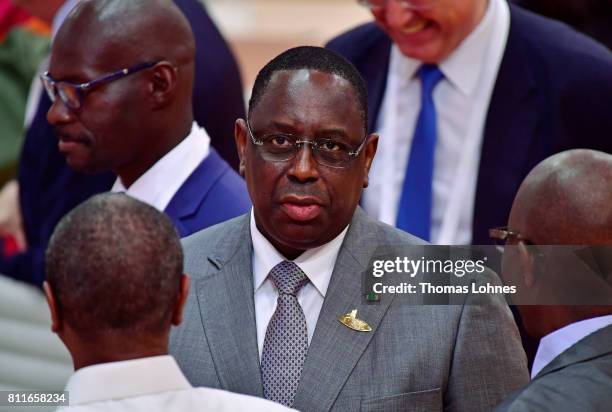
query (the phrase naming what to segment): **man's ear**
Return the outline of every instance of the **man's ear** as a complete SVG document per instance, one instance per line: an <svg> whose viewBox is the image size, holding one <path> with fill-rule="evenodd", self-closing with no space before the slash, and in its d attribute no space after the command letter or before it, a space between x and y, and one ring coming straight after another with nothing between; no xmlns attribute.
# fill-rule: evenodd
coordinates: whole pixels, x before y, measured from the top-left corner
<svg viewBox="0 0 612 412"><path fill-rule="evenodd" d="M376 153L379 136L376 134L370 134L367 138L364 149L366 161L365 162L365 175L363 185L364 188L368 187L369 183L369 173L371 165Z"/></svg>
<svg viewBox="0 0 612 412"><path fill-rule="evenodd" d="M150 77L149 90L154 109L166 107L173 99L177 91L178 86L177 81L177 70L173 65L166 61L163 61L158 63L151 69L152 73Z"/></svg>
<svg viewBox="0 0 612 412"><path fill-rule="evenodd" d="M528 288L532 288L535 283L534 262L534 255L530 251L524 241L519 241L517 245L518 252L520 264L520 273L523 279L524 284Z"/></svg>
<svg viewBox="0 0 612 412"><path fill-rule="evenodd" d="M55 333L61 332L63 326L62 321L59 315L59 312L54 294L50 285L47 281L44 281L43 286L44 291L47 303L50 311L51 319L51 330Z"/></svg>
<svg viewBox="0 0 612 412"><path fill-rule="evenodd" d="M180 289L175 308L173 313L172 320L172 324L176 326L180 325L182 321L183 317L183 312L188 296L190 280L188 274L182 274L181 280Z"/></svg>
<svg viewBox="0 0 612 412"><path fill-rule="evenodd" d="M248 132L245 119L237 119L235 123L235 129L234 133L235 141L240 161L239 167L239 171L240 175L244 178L245 177L246 159L246 149L248 141Z"/></svg>

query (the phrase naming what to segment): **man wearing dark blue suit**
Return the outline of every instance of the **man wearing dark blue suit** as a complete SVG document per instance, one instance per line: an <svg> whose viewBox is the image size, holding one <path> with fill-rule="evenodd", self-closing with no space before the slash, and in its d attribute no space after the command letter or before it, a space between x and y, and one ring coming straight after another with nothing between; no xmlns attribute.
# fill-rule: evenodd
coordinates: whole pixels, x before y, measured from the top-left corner
<svg viewBox="0 0 612 412"><path fill-rule="evenodd" d="M502 0L365 0L377 22L363 25L332 40L327 46L342 54L355 64L368 83L370 113L368 128L381 134L377 156L370 175L370 188L365 191L362 202L366 210L377 218L440 244L488 244L488 228L505 225L513 198L523 178L542 159L566 149L583 147L612 152L612 75L612 54L602 46L564 25L533 14Z"/></svg>
<svg viewBox="0 0 612 412"><path fill-rule="evenodd" d="M210 136L209 154L199 164L165 209L177 226L180 233L184 235L242 213L249 204L242 181L228 166L225 160L235 167L238 161L233 141L233 124L235 119L244 116L244 107L241 83L237 66L225 42L202 6L197 0L175 0L176 4L190 22L195 38L195 81L193 87L193 113L195 121L206 129L204 133ZM69 168L58 149L58 142L52 127L46 120L51 103L47 95L43 93L37 111L25 139L19 171L20 201L24 229L29 248L24 252L7 259L0 258L0 272L25 281L40 284L44 278L43 256L49 238L59 219L81 202L94 194L110 190L117 176L112 172L85 174ZM218 205L225 198L226 204Z"/></svg>

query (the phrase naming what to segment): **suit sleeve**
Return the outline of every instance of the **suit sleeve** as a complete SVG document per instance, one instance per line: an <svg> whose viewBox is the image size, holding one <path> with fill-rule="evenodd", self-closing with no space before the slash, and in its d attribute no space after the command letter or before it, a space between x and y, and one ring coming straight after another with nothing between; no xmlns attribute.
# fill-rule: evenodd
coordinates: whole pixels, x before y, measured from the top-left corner
<svg viewBox="0 0 612 412"><path fill-rule="evenodd" d="M470 294L464 306L459 322L450 372L444 402L446 411L490 411L510 393L529 382L526 357L522 347L518 330L503 295ZM502 285L499 279L492 271L486 271L475 280L475 285Z"/></svg>

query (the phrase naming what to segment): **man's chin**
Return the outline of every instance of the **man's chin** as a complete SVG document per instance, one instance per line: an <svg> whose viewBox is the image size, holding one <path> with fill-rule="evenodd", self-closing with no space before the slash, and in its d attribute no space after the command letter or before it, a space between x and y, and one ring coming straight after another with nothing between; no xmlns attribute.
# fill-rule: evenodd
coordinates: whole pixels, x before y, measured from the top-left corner
<svg viewBox="0 0 612 412"><path fill-rule="evenodd" d="M444 52L437 41L431 40L433 41L425 41L421 43L417 43L409 44L405 43L399 46L401 52L404 56L430 64L436 64L443 60L444 56Z"/></svg>
<svg viewBox="0 0 612 412"><path fill-rule="evenodd" d="M73 156L67 156L66 161L67 165L74 171L79 173L88 174L96 174L104 172L105 170L92 164L88 161L84 159L72 157Z"/></svg>
<svg viewBox="0 0 612 412"><path fill-rule="evenodd" d="M332 240L335 236L330 237L327 233L321 233L321 229L322 225L313 223L299 223L287 225L284 230L280 233L278 235L279 240L286 246L294 249L303 250L303 251L321 246Z"/></svg>

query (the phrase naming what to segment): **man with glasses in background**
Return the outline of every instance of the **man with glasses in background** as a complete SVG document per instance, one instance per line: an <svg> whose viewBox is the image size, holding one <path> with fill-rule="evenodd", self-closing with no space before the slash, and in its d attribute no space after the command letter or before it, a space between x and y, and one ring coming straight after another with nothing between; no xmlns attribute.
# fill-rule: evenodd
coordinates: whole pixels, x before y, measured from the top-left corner
<svg viewBox="0 0 612 412"><path fill-rule="evenodd" d="M237 120L235 131L241 167L253 205L252 212L184 239L185 269L192 277L194 286L188 299L184 323L171 336L170 350L192 384L208 386L263 397L303 411L406 410L430 410L487 411L528 379L525 359L515 325L502 296L467 297L464 305L426 306L406 303L402 298L385 295L375 304L366 303L362 289L362 276L375 252L389 244L424 248L421 240L368 217L358 206L362 188L368 186L368 173L377 148L378 136L366 132L367 94L363 80L349 62L332 51L314 47L297 47L278 55L259 72L252 91L247 120ZM488 272L479 281L498 282Z"/></svg>
<svg viewBox="0 0 612 412"><path fill-rule="evenodd" d="M186 18L172 2L164 0L94 0L81 2L71 13L59 31L53 45L49 68L42 78L46 90L53 103L47 115L49 123L54 127L59 140L59 150L71 168L80 172L94 173L113 171L118 177L111 191L125 193L166 212L172 218L180 235L184 236L243 213L248 209L249 203L244 182L212 148L207 132L193 121L192 102L195 46L193 36ZM166 33L163 37L150 36L151 27Z"/></svg>
<svg viewBox="0 0 612 412"><path fill-rule="evenodd" d="M3 236L12 236L25 239L19 253L4 257L0 256L0 272L13 278L40 286L44 278L43 254L54 227L62 216L78 204L94 194L110 190L117 177L111 172L92 174L84 174L69 168L59 150L53 127L46 120L51 103L37 80L30 96L33 119L27 121L28 126L19 163L18 179L6 187L17 189L2 191L9 196L0 196L0 207L6 213L0 213L0 249ZM244 117L244 96L237 64L228 46L200 0L173 0L189 21L195 38L196 47L195 60L195 80L193 86L193 106L194 120L205 129L210 138L210 144L233 168L237 169L238 159L233 138L233 123L237 117ZM79 0L12 0L33 14L53 24L53 34L57 33L62 22ZM23 229L19 224L19 214L23 215ZM109 73L124 67L111 66ZM41 70L48 68L48 61Z"/></svg>
<svg viewBox="0 0 612 412"><path fill-rule="evenodd" d="M328 47L347 57L358 69L367 82L371 113L368 120L368 130L381 135L377 159L373 162L369 189L365 190L362 206L372 216L436 244L489 244L488 228L506 224L514 195L524 177L538 162L554 153L577 146L612 152L612 118L608 109L612 106L612 54L603 46L562 24L533 14L503 0L360 0L369 9L376 20L343 34L329 42Z"/></svg>

